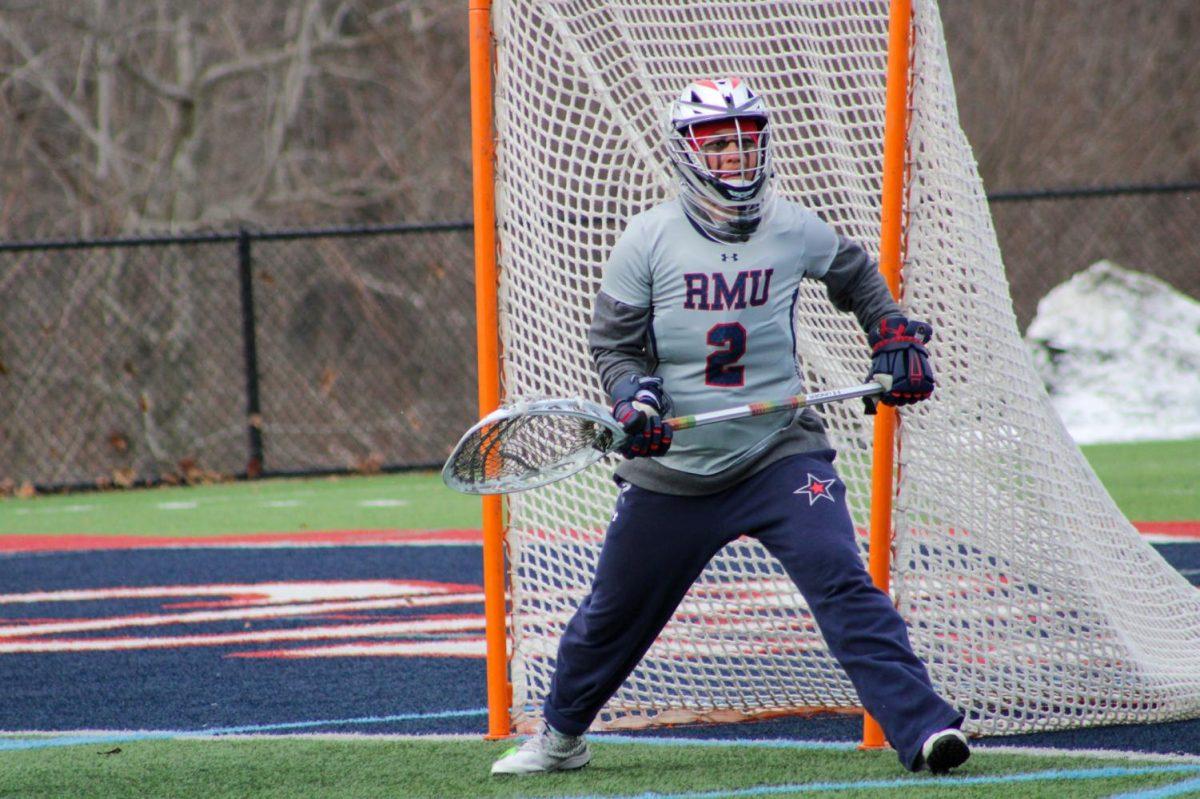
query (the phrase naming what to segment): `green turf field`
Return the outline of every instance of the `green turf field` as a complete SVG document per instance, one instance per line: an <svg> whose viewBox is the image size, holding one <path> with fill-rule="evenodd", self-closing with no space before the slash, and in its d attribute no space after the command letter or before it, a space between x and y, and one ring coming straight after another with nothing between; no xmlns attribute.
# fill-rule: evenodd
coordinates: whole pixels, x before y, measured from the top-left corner
<svg viewBox="0 0 1200 799"><path fill-rule="evenodd" d="M197 536L242 533L366 529L479 529L480 507L479 499L447 490L436 473L415 473L365 477L271 480L190 487L80 493L0 500L0 534L93 534ZM1200 440L1108 445L1085 447L1084 452L1122 511L1133 521L1200 520Z"/></svg>
<svg viewBox="0 0 1200 799"><path fill-rule="evenodd" d="M362 477L270 480L198 486L81 493L0 500L0 534L94 534L199 536L240 533L368 529L479 529L480 523L480 499L449 491L434 472Z"/></svg>
<svg viewBox="0 0 1200 799"><path fill-rule="evenodd" d="M720 797L797 797L821 794L861 798L887 796L937 799L1092 798L1171 785L1200 778L1200 761L1189 763L1068 756L1022 755L978 750L969 763L948 778L903 773L891 752L817 751L766 746L643 745L595 742L595 762L579 772L535 777L490 778L486 769L507 744L477 741L254 739L214 741L144 741L118 745L85 745L47 750L4 752L0 774L0 795L26 798L99 797L106 799L165 797L316 799L475 799L479 797L685 797L701 799Z"/></svg>
<svg viewBox="0 0 1200 799"><path fill-rule="evenodd" d="M1127 518L1138 521L1200 521L1200 439L1183 441L1097 445L1083 448L1084 453L1095 471Z"/></svg>
<svg viewBox="0 0 1200 799"><path fill-rule="evenodd" d="M1106 761L1077 757L1003 754L979 749L966 766L948 779L904 774L892 753L754 746L677 746L598 742L596 763L577 774L521 779L488 777L488 765L511 743L476 740L313 739L305 738L137 740L123 740L29 749L0 748L0 797L177 797L181 799L391 797L441 799L508 797L788 797L830 793L842 797L892 796L909 797L1099 797L1163 787L1169 796L1200 795L1200 758L1187 765L1134 760ZM446 490L435 474L291 480L0 499L0 534L212 535L216 534L361 529L473 529L479 526L479 500ZM1133 520L1199 520L1200 441L1091 446L1084 451L1122 510ZM1191 791L1173 792L1180 784L1196 782Z"/></svg>

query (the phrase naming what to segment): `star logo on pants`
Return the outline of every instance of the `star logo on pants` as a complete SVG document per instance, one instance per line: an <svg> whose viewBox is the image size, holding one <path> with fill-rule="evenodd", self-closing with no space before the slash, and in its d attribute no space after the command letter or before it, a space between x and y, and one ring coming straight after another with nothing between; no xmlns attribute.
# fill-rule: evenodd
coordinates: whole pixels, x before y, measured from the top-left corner
<svg viewBox="0 0 1200 799"><path fill-rule="evenodd" d="M825 499L834 502L831 489L835 479L822 480L811 473L807 475L808 483L792 493L799 494L803 494L808 497L810 506L820 499Z"/></svg>

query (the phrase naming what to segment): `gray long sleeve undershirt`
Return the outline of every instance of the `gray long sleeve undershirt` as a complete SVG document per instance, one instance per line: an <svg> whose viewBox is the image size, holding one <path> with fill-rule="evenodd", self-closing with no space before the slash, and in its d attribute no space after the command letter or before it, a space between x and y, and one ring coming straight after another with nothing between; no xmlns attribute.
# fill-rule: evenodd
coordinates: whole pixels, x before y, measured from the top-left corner
<svg viewBox="0 0 1200 799"><path fill-rule="evenodd" d="M630 374L644 375L653 373L652 341L650 336L651 308L641 308L622 303L601 291L595 299L592 321L588 336L589 348L605 393L611 397L615 385Z"/></svg>
<svg viewBox="0 0 1200 799"><path fill-rule="evenodd" d="M771 445L750 458L712 475L698 475L668 468L651 458L641 458L622 462L617 469L617 476L649 490L678 495L698 495L718 492L743 480L782 458L801 453L830 449L821 418L813 409L805 409L797 415L792 425L777 435ZM630 374L653 374L656 363L651 328L653 309L627 305L600 291L595 301L588 342L603 388L610 396L616 384ZM874 328L882 318L901 313L875 263L857 243L839 235L839 246L828 271L820 278L834 307L841 311L853 313L864 331Z"/></svg>
<svg viewBox="0 0 1200 799"><path fill-rule="evenodd" d="M861 327L867 332L874 328L882 318L902 314L876 264L861 246L849 239L839 235L839 246L829 269L823 278L829 298L839 311L854 313Z"/></svg>

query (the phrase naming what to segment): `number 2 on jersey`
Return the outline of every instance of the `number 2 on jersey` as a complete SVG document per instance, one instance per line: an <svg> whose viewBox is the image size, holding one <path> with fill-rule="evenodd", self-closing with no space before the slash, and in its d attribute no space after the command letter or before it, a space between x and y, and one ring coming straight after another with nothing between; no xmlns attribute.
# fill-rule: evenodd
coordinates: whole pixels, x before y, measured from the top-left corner
<svg viewBox="0 0 1200 799"><path fill-rule="evenodd" d="M709 345L719 348L707 356L705 367L705 385L726 388L743 387L745 366L736 362L745 355L747 342L747 332L740 323L722 323L714 326L708 331L706 340Z"/></svg>

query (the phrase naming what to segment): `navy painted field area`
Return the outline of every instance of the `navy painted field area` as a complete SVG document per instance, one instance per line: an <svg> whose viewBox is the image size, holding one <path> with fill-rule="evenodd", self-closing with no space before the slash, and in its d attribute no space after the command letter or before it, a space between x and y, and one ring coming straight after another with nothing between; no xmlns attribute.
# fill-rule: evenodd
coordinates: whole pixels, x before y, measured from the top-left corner
<svg viewBox="0 0 1200 799"><path fill-rule="evenodd" d="M0 730L60 732L87 730L205 732L483 733L485 700L481 562L478 545L411 543L378 546L200 546L71 551L10 552L0 557L0 678L8 689L0 710ZM1200 753L1200 720L1152 726L1118 727L1002 739L996 743ZM814 719L789 718L742 725L684 727L668 730L671 736L856 740L862 727L858 718L832 716ZM1159 551L1195 584L1200 584L1200 545L1160 544Z"/></svg>
<svg viewBox="0 0 1200 799"><path fill-rule="evenodd" d="M0 710L0 730L200 730L332 720L312 730L368 732L482 731L483 716L444 715L484 706L482 579L478 546L345 547L147 549L9 554L0 559L0 677L8 688ZM386 718L432 714L419 724Z"/></svg>

